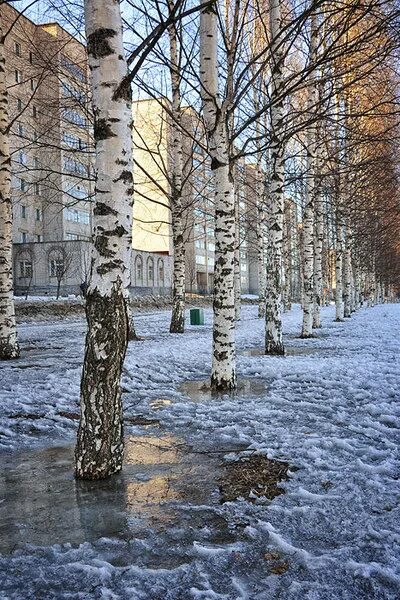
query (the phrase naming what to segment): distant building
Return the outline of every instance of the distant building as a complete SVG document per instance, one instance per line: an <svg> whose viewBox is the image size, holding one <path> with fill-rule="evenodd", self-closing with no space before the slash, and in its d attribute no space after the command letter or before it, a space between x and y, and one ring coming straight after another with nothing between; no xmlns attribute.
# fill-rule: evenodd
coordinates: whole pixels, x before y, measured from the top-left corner
<svg viewBox="0 0 400 600"><path fill-rule="evenodd" d="M91 113L88 95L88 68L86 47L56 23L36 24L6 3L0 5L0 14L5 32L13 24L5 39L7 79L11 128L10 139L12 182L14 264L14 285L16 294L56 294L58 287L62 295L80 293L80 285L88 280L90 268L90 243L92 232L92 210L94 198L93 147ZM134 294L165 294L171 292L171 276L170 237L167 226L165 243L151 249L162 252L149 254L143 241L149 233L145 230L142 241L134 234L142 252L133 251L131 268L132 276L132 290ZM161 235L164 230L164 214L160 211ZM159 227L157 223L147 225L149 229ZM150 122L156 118L151 114Z"/></svg>
<svg viewBox="0 0 400 600"><path fill-rule="evenodd" d="M141 100L133 103L134 186L133 235L133 244L135 248L151 251L161 251L173 253L170 205L171 144L171 119L168 109L168 100L162 98ZM186 250L186 288L188 292L211 293L213 289L215 250L215 228L214 185L201 120L195 110L187 107L183 109L182 123L185 133L183 137L183 197ZM242 293L249 292L249 260L247 246L247 230L245 214L248 209L249 194L246 190L245 164L242 160L237 167L237 199L240 216L240 252Z"/></svg>
<svg viewBox="0 0 400 600"><path fill-rule="evenodd" d="M17 11L6 2L0 6L0 17L4 23L3 31L14 23L5 40L7 77L11 125L10 146L11 152L13 219L13 239L15 243L89 239L91 234L93 179L91 167L91 130L88 114L87 61L85 47L56 23L37 25Z"/></svg>
<svg viewBox="0 0 400 600"><path fill-rule="evenodd" d="M14 290L16 295L45 295L54 296L58 293L63 296L71 294L80 295L88 282L90 274L91 241L82 240L72 241L14 244L13 248L14 256ZM133 249L131 267L131 292L133 296L150 295L166 295L171 293L172 257L164 254L140 252Z"/></svg>

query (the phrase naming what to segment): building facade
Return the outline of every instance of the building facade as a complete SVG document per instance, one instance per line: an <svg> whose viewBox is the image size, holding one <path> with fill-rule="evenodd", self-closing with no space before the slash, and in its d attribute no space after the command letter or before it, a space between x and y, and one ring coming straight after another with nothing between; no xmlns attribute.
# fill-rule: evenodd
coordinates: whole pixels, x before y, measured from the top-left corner
<svg viewBox="0 0 400 600"><path fill-rule="evenodd" d="M5 38L7 84L9 94L13 216L13 239L15 243L89 239L91 234L92 203L93 189L91 130L88 107L87 64L85 47L56 23L37 25L22 15L6 2L0 6L0 14L5 32L13 24Z"/></svg>
<svg viewBox="0 0 400 600"><path fill-rule="evenodd" d="M8 32L5 39L7 85L9 97L13 219L14 268L15 294L63 295L80 293L80 285L88 282L90 267L90 242L92 234L92 209L94 202L93 142L92 116L89 96L87 55L85 46L56 23L36 24L6 3L2 3L0 9L3 31ZM150 255L138 236L133 235L143 253L134 250L131 267L133 294L169 294L171 289L170 236L168 230L163 244L150 248L156 252ZM157 215L152 214L156 221L148 226L157 229ZM149 116L151 123L156 115ZM164 221L162 212L159 221ZM156 122L155 130L161 126Z"/></svg>
<svg viewBox="0 0 400 600"><path fill-rule="evenodd" d="M88 284L90 273L91 242L86 240L66 240L57 242L27 243L13 244L14 290L16 295L35 296L62 296L82 294ZM172 257L166 254L132 250L131 283L130 291L133 296L162 295L167 295L171 294L172 262Z"/></svg>
<svg viewBox="0 0 400 600"><path fill-rule="evenodd" d="M133 103L133 140L135 167L134 180L133 244L137 248L149 251L163 251L173 252L170 204L171 200L171 122L169 101L163 97L138 101ZM186 246L186 288L188 292L204 294L212 293L213 289L215 254L215 232L214 183L201 119L194 109L185 107L182 114L183 140L183 190L182 194L184 235ZM240 225L238 235L242 293L247 293L249 289L249 262L247 220L246 214L251 195L247 189L246 166L243 160L238 162L236 175L237 187L236 194Z"/></svg>

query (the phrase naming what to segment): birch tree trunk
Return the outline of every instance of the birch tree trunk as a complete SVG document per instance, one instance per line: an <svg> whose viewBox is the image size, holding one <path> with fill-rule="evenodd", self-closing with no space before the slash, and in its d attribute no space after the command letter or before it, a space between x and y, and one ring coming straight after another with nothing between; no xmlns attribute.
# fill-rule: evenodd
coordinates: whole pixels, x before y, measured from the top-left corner
<svg viewBox="0 0 400 600"><path fill-rule="evenodd" d="M336 321L343 321L344 314L343 313L343 277L342 279L343 271L343 224L340 210L336 210L336 245L335 268L336 287L335 292Z"/></svg>
<svg viewBox="0 0 400 600"><path fill-rule="evenodd" d="M351 233L351 229L348 222L346 225L346 237L344 254L343 267L343 282L344 286L343 291L343 312L345 318L350 318L351 314L352 273L351 254L352 237Z"/></svg>
<svg viewBox="0 0 400 600"><path fill-rule="evenodd" d="M81 415L75 452L76 478L99 479L107 477L121 469L123 460L123 422L120 380L127 345L129 326L127 305L129 301L128 287L130 282L132 203L133 195L131 124L131 88L128 78L122 38L122 25L119 1L85 0L85 20L94 117L96 200L93 216L94 226L94 242L91 267L91 278L86 300L88 328L81 385Z"/></svg>
<svg viewBox="0 0 400 600"><path fill-rule="evenodd" d="M239 196L240 195L236 194L235 207L235 256L234 277L235 299L235 320L239 321L241 317L241 271L240 248L240 205Z"/></svg>
<svg viewBox="0 0 400 600"><path fill-rule="evenodd" d="M304 255L304 288L303 319L301 337L306 338L312 337L314 302L314 217L315 188L316 154L316 127L314 123L307 127L307 137L306 150L307 154L306 167L307 172L306 179L306 191L303 227L304 235L304 243L303 247ZM307 108L307 116L309 120L315 113L318 97L318 90L315 73L311 75L310 85L308 89ZM316 58L318 38L317 29L317 20L316 15L314 12L311 16L310 54L309 61L310 65L315 64Z"/></svg>
<svg viewBox="0 0 400 600"><path fill-rule="evenodd" d="M292 271L292 213L290 204L289 203L284 215L284 233L285 231L284 240L285 238L284 247L284 292L283 303L285 311L290 311L292 306L291 304L292 298L292 280L293 276Z"/></svg>
<svg viewBox="0 0 400 600"><path fill-rule="evenodd" d="M258 318L265 318L265 292L266 282L265 259L265 225L264 204L265 200L264 195L264 187L262 170L260 164L257 164L257 170L256 193L256 216L257 214L256 231L257 257L258 287L259 287L258 314Z"/></svg>
<svg viewBox="0 0 400 600"><path fill-rule="evenodd" d="M171 215L174 253L173 274L173 288L172 311L170 327L170 333L183 333L185 324L185 250L183 220L182 189L183 157L183 151L181 121L182 120L180 87L181 79L177 43L177 35L175 23L168 28L170 47L170 72L172 92L172 121L171 125L172 133L171 156L172 170L171 193ZM174 7L174 0L168 0L170 14Z"/></svg>
<svg viewBox="0 0 400 600"><path fill-rule="evenodd" d="M319 185L315 200L315 225L314 248L314 303L313 324L313 328L321 328L321 312L323 283L323 251L324 229L322 206L322 202Z"/></svg>
<svg viewBox="0 0 400 600"><path fill-rule="evenodd" d="M271 0L269 9L271 42L271 147L270 155L271 161L270 205L271 209L269 224L266 287L266 301L265 354L284 355L284 350L282 331L282 264L283 242L284 190L284 110L283 54L279 37L281 29L281 11L280 0Z"/></svg>
<svg viewBox="0 0 400 600"><path fill-rule="evenodd" d="M12 239L13 226L12 215L11 184L11 165L8 128L8 95L6 78L4 40L3 31L0 22L0 360L4 360L18 358L20 354L17 333L13 295L13 272Z"/></svg>
<svg viewBox="0 0 400 600"><path fill-rule="evenodd" d="M230 169L226 107L226 103L221 103L218 92L218 52L217 17L215 5L202 8L200 19L200 75L204 122L215 185L215 257L213 310L214 314L213 331L213 350L211 384L213 391L233 390L236 386L235 319L234 273L235 224L234 180ZM202 0L202 4L206 4L206 0Z"/></svg>

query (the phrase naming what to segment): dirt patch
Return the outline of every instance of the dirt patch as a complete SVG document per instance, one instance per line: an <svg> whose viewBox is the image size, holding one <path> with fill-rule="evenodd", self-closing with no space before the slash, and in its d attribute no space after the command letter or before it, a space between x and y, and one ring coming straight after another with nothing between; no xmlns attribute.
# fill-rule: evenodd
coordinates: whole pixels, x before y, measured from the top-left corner
<svg viewBox="0 0 400 600"><path fill-rule="evenodd" d="M9 415L8 418L11 419L23 419L38 420L46 417L46 414L25 413L15 413L17 414Z"/></svg>
<svg viewBox="0 0 400 600"><path fill-rule="evenodd" d="M160 424L159 420L155 419L150 419L143 416L137 415L139 416L128 417L124 417L124 421L132 425L140 425L138 426L153 425L157 426Z"/></svg>
<svg viewBox="0 0 400 600"><path fill-rule="evenodd" d="M254 503L260 498L266 498L271 500L277 496L286 492L278 484L282 481L289 480L288 472L290 468L294 470L287 462L269 459L264 456L254 455L255 456L244 457L237 461L229 463L224 466L224 473L219 480L219 487L221 499L221 503L237 500L239 498L243 498L248 501Z"/></svg>

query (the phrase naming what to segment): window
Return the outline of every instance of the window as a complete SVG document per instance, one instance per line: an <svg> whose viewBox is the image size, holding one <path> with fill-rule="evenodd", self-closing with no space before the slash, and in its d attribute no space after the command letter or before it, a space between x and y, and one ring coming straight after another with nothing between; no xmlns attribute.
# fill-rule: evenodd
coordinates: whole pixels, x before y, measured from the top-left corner
<svg viewBox="0 0 400 600"><path fill-rule="evenodd" d="M42 221L42 210L40 208L36 208L35 215L36 213L36 221Z"/></svg>
<svg viewBox="0 0 400 600"><path fill-rule="evenodd" d="M87 166L75 160L68 158L64 158L64 169L70 172L76 173L82 175L87 175Z"/></svg>
<svg viewBox="0 0 400 600"><path fill-rule="evenodd" d="M86 97L84 93L82 91L75 88L69 83L63 81L61 84L62 92L63 96L69 98L73 98L80 102L86 102Z"/></svg>
<svg viewBox="0 0 400 600"><path fill-rule="evenodd" d="M27 232L21 232L21 239L22 243L26 243L27 241Z"/></svg>
<svg viewBox="0 0 400 600"><path fill-rule="evenodd" d="M38 242L42 242L43 240L43 238L41 234L38 234L36 237L36 241Z"/></svg>
<svg viewBox="0 0 400 600"><path fill-rule="evenodd" d="M154 281L154 263L152 258L149 258L148 261L147 269L148 281L148 286L153 285Z"/></svg>
<svg viewBox="0 0 400 600"><path fill-rule="evenodd" d="M34 167L35 169L39 169L40 167L40 162L38 157L35 157L33 163L34 163Z"/></svg>
<svg viewBox="0 0 400 600"><path fill-rule="evenodd" d="M22 124L20 123L18 123L18 135L22 137L24 136L24 128Z"/></svg>
<svg viewBox="0 0 400 600"><path fill-rule="evenodd" d="M21 55L21 45L17 42L15 42L15 53L19 58Z"/></svg>
<svg viewBox="0 0 400 600"><path fill-rule="evenodd" d="M34 193L37 195L41 195L41 191L39 182L35 182L34 185Z"/></svg>
<svg viewBox="0 0 400 600"><path fill-rule="evenodd" d="M86 224L89 224L89 213L75 209L69 208L67 208L65 214L66 220L69 221Z"/></svg>
<svg viewBox="0 0 400 600"><path fill-rule="evenodd" d="M34 131L33 134L33 141L36 142L37 142L38 138L38 135L36 131Z"/></svg>
<svg viewBox="0 0 400 600"><path fill-rule="evenodd" d="M73 197L80 200L86 198L88 194L87 190L84 186L80 185L76 185L67 190L68 194Z"/></svg>
<svg viewBox="0 0 400 600"><path fill-rule="evenodd" d="M33 118L37 118L37 107L34 105L32 108L32 114Z"/></svg>
<svg viewBox="0 0 400 600"><path fill-rule="evenodd" d="M22 218L26 218L27 214L26 207L27 206L23 205L21 207L21 216Z"/></svg>
<svg viewBox="0 0 400 600"><path fill-rule="evenodd" d="M77 65L64 56L61 56L61 65L67 69L73 76L82 81L86 81L86 76L83 70Z"/></svg>
<svg viewBox="0 0 400 600"><path fill-rule="evenodd" d="M196 263L198 264L205 265L205 256L202 256L196 255Z"/></svg>
<svg viewBox="0 0 400 600"><path fill-rule="evenodd" d="M36 89L37 83L35 79L33 78L31 78L30 81L30 87L33 92Z"/></svg>
<svg viewBox="0 0 400 600"><path fill-rule="evenodd" d="M64 110L63 113L63 118L67 121L71 123L79 126L84 127L86 126L86 120L84 116L77 112L72 110Z"/></svg>
<svg viewBox="0 0 400 600"><path fill-rule="evenodd" d="M58 256L56 257L51 257L49 263L49 273L50 277L55 277L60 278L63 276L64 268L64 260L62 256Z"/></svg>
<svg viewBox="0 0 400 600"><path fill-rule="evenodd" d="M86 148L86 144L83 143L82 139L75 135L68 133L64 132L63 135L63 142L69 147L82 150Z"/></svg>
<svg viewBox="0 0 400 600"><path fill-rule="evenodd" d="M33 274L32 264L32 260L25 259L19 261L19 276L22 278L31 278Z"/></svg>
<svg viewBox="0 0 400 600"><path fill-rule="evenodd" d="M21 164L26 165L27 163L27 157L26 153L21 150L20 150L18 154L18 162Z"/></svg>
<svg viewBox="0 0 400 600"><path fill-rule="evenodd" d="M24 192L26 189L26 183L24 179L20 179L19 181L20 185L19 186L21 191Z"/></svg>
<svg viewBox="0 0 400 600"><path fill-rule="evenodd" d="M66 235L66 240L70 241L75 240L79 240L79 236L78 234L70 233L67 232Z"/></svg>
<svg viewBox="0 0 400 600"><path fill-rule="evenodd" d="M17 100L17 109L18 111L22 111L22 101L19 97Z"/></svg>
<svg viewBox="0 0 400 600"><path fill-rule="evenodd" d="M135 260L135 265L136 281L136 285L142 285L143 281L143 261L141 257L142 256L137 256Z"/></svg>
<svg viewBox="0 0 400 600"><path fill-rule="evenodd" d="M34 56L32 51L30 51L29 54L29 60L30 64L34 64L33 63Z"/></svg>
<svg viewBox="0 0 400 600"><path fill-rule="evenodd" d="M158 285L160 286L164 286L164 263L162 259L159 259L158 264Z"/></svg>
<svg viewBox="0 0 400 600"><path fill-rule="evenodd" d="M195 243L195 247L199 249L203 249L205 246L204 241L202 240L196 240Z"/></svg>
<svg viewBox="0 0 400 600"><path fill-rule="evenodd" d="M15 82L17 83L21 83L22 79L22 75L21 71L17 70L15 70Z"/></svg>

